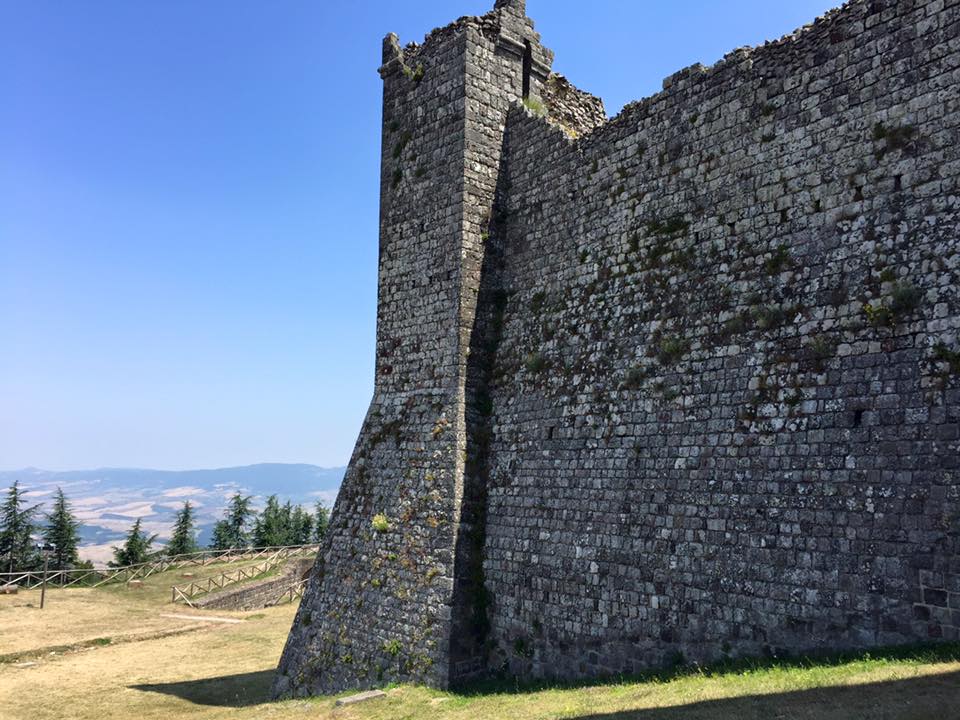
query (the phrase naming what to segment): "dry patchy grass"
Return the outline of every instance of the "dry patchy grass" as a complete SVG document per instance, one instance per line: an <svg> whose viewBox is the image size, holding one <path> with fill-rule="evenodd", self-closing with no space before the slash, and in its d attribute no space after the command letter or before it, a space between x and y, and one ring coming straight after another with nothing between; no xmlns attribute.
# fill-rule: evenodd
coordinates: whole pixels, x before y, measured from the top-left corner
<svg viewBox="0 0 960 720"><path fill-rule="evenodd" d="M46 657L30 668L0 665L0 715L11 720L76 718L82 720L188 718L211 720L222 718L328 718L338 720L478 720L567 718L581 720L862 720L949 720L960 715L960 648L952 646L937 650L866 657L830 664L742 668L708 673L653 677L645 680L562 688L492 688L470 694L452 694L411 687L392 688L387 698L354 707L335 708L332 699L269 703L267 693L295 608L284 606L246 615L245 623L230 625L208 625L190 634L92 648L79 652ZM10 629L8 616L0 626L4 638Z"/></svg>
<svg viewBox="0 0 960 720"><path fill-rule="evenodd" d="M175 630L184 626L183 621L160 617L160 613L183 612L195 615L200 611L170 602L171 585L181 585L252 563L248 562L191 569L178 569L148 577L141 588L131 588L122 583L95 588L47 588L45 608L39 611L40 589L22 591L15 595L0 595L0 656L45 648L53 648L99 640L121 641L126 638ZM196 578L183 578L183 574L193 572ZM231 614L218 611L209 613L218 615Z"/></svg>

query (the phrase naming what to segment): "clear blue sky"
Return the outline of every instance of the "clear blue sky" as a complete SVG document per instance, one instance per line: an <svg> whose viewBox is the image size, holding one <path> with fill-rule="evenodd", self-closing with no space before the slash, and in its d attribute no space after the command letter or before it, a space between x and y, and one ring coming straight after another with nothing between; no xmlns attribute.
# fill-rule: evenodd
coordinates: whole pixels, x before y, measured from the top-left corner
<svg viewBox="0 0 960 720"><path fill-rule="evenodd" d="M376 289L381 38L394 30L405 44L460 15L485 13L494 0L419 0L415 3L308 0L0 0L0 470L34 465L54 470L117 466L179 469L270 462L346 463L372 392ZM831 0L603 1L528 0L528 11L557 57L554 69L605 100L609 112L658 90L663 77L694 62L712 63L733 48L779 37L827 10Z"/></svg>

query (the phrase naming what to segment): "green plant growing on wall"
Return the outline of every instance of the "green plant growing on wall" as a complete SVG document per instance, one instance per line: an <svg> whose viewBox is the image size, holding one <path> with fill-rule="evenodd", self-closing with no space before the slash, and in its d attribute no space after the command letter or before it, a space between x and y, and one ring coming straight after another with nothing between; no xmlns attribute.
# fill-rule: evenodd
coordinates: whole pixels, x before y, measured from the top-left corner
<svg viewBox="0 0 960 720"><path fill-rule="evenodd" d="M875 142L885 142L884 147L875 152L876 157L880 159L887 153L908 148L917 131L915 127L909 124L897 126L887 126L882 122L878 122L874 125L872 137Z"/></svg>
<svg viewBox="0 0 960 720"><path fill-rule="evenodd" d="M414 68L403 64L403 72L406 77L411 80L418 83L422 80L425 74L425 68L423 64L419 64Z"/></svg>
<svg viewBox="0 0 960 720"><path fill-rule="evenodd" d="M907 281L901 281L896 284L891 292L889 304L883 303L874 304L868 303L864 305L864 310L868 323L876 327L889 327L900 321L918 307L923 296L923 292L911 283Z"/></svg>
<svg viewBox="0 0 960 720"><path fill-rule="evenodd" d="M399 159L406 148L412 139L412 134L407 130L401 137L394 146L393 153L394 159Z"/></svg>
<svg viewBox="0 0 960 720"><path fill-rule="evenodd" d="M891 296L890 309L896 318L900 318L911 313L918 307L923 296L923 292L918 288L908 281L897 282L892 291Z"/></svg>
<svg viewBox="0 0 960 720"><path fill-rule="evenodd" d="M823 335L819 335L814 337L807 347L807 350L816 370L822 372L825 367L826 361L834 355L835 349L835 342L830 337Z"/></svg>
<svg viewBox="0 0 960 720"><path fill-rule="evenodd" d="M526 639L522 637L518 637L514 642L513 650L519 656L525 658L532 658L534 654L533 648L531 647Z"/></svg>
<svg viewBox="0 0 960 720"><path fill-rule="evenodd" d="M643 368L635 367L628 370L624 381L622 385L623 388L629 390L636 390L640 388L647 376L647 372Z"/></svg>
<svg viewBox="0 0 960 720"><path fill-rule="evenodd" d="M960 375L960 351L956 351L949 349L945 343L940 342L935 345L933 349L933 358L936 362L945 364L946 366L948 375Z"/></svg>
<svg viewBox="0 0 960 720"><path fill-rule="evenodd" d="M770 258L768 258L764 265L764 270L768 276L776 275L787 269L792 268L794 263L788 248L783 244L774 250Z"/></svg>
<svg viewBox="0 0 960 720"><path fill-rule="evenodd" d="M388 517L384 514L378 514L373 517L371 525L374 531L378 533L387 533L392 528Z"/></svg>
<svg viewBox="0 0 960 720"><path fill-rule="evenodd" d="M802 402L804 398L802 388L796 386L791 393L784 398L784 404L790 408L794 408Z"/></svg>
<svg viewBox="0 0 960 720"><path fill-rule="evenodd" d="M657 236L662 235L673 235L683 233L689 229L690 223L686 221L680 216L675 216L663 221L659 220L653 220L647 223L646 229L648 234Z"/></svg>
<svg viewBox="0 0 960 720"><path fill-rule="evenodd" d="M660 395L663 401L670 402L676 399L680 396L680 392L675 388L663 382L657 382L653 387L654 392Z"/></svg>
<svg viewBox="0 0 960 720"><path fill-rule="evenodd" d="M656 355L658 361L663 365L673 365L684 355L690 350L690 341L677 335L663 337L659 344Z"/></svg>
<svg viewBox="0 0 960 720"><path fill-rule="evenodd" d="M537 116L542 117L547 114L547 109L543 103L533 98L527 98L523 99L523 106Z"/></svg>
<svg viewBox="0 0 960 720"><path fill-rule="evenodd" d="M538 291L531 299L530 306L531 311L538 314L543 308L546 298L546 293L542 291Z"/></svg>
<svg viewBox="0 0 960 720"><path fill-rule="evenodd" d="M748 316L744 311L728 319L724 324L722 331L722 337L726 338L746 332L749 326L748 320Z"/></svg>
<svg viewBox="0 0 960 720"><path fill-rule="evenodd" d="M395 657L399 656L402 650L402 645L400 641L396 639L392 639L383 643L383 651L389 655Z"/></svg>
<svg viewBox="0 0 960 720"><path fill-rule="evenodd" d="M756 328L762 331L768 331L773 330L783 325L792 313L792 309L773 304L759 307L754 309L753 314L753 318Z"/></svg>
<svg viewBox="0 0 960 720"><path fill-rule="evenodd" d="M541 352L534 352L527 355L524 360L524 366L528 372L536 374L545 370L548 366L548 362Z"/></svg>
<svg viewBox="0 0 960 720"><path fill-rule="evenodd" d="M662 258L670 252L670 245L669 241L666 237L660 236L650 248L647 254L644 264L646 269L652 269L660 265Z"/></svg>
<svg viewBox="0 0 960 720"><path fill-rule="evenodd" d="M693 267L696 257L695 250L692 247L674 252L671 258L671 264L672 264L682 270L688 271Z"/></svg>
<svg viewBox="0 0 960 720"><path fill-rule="evenodd" d="M875 305L870 303L866 303L863 309L868 323L875 327L887 327L893 325L894 321L894 317L890 308L882 304Z"/></svg>

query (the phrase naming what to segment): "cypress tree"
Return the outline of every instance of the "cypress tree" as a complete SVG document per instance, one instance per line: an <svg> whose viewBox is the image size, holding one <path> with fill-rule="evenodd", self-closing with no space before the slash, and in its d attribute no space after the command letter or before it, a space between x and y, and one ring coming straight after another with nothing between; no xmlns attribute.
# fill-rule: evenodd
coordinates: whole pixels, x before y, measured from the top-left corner
<svg viewBox="0 0 960 720"><path fill-rule="evenodd" d="M327 531L329 524L329 518L330 514L328 509L322 503L322 501L318 501L316 504L314 529L313 536L314 543L322 543Z"/></svg>
<svg viewBox="0 0 960 720"><path fill-rule="evenodd" d="M81 524L72 513L68 502L61 488L58 487L52 512L47 515L47 525L43 532L44 541L54 546L54 550L50 557L50 568L58 570L69 569L79 563L78 551L79 537L78 531Z"/></svg>
<svg viewBox="0 0 960 720"><path fill-rule="evenodd" d="M19 488L19 482L15 481L8 490L6 498L0 510L0 561L6 561L8 571L31 569L39 563L32 536L38 529L34 519L39 510L39 505L23 508L25 491Z"/></svg>
<svg viewBox="0 0 960 720"><path fill-rule="evenodd" d="M194 510L188 499L181 510L177 512L173 531L166 549L168 556L192 553L198 550L194 532L195 520Z"/></svg>
<svg viewBox="0 0 960 720"><path fill-rule="evenodd" d="M140 564L147 561L151 545L156 538L156 534L148 537L142 530L142 521L138 517L128 534L123 547L113 547L114 560L109 564L114 567L121 567Z"/></svg>

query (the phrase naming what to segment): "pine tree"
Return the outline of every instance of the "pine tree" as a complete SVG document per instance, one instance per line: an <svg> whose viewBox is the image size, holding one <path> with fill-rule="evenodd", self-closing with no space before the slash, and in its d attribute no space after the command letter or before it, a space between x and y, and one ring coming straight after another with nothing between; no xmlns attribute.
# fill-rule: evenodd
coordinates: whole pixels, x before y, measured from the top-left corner
<svg viewBox="0 0 960 720"><path fill-rule="evenodd" d="M58 570L68 569L75 566L79 563L78 550L79 536L78 531L81 524L72 513L68 502L61 488L58 488L56 494L52 512L47 515L48 523L42 534L45 542L54 546L54 550L50 557L50 568Z"/></svg>
<svg viewBox="0 0 960 720"><path fill-rule="evenodd" d="M256 521L254 531L254 547L267 547L280 546L288 543L290 512L291 508L289 503L281 507L275 494L268 497L266 505Z"/></svg>
<svg viewBox="0 0 960 720"><path fill-rule="evenodd" d="M249 538L248 529L250 520L254 513L250 505L251 497L245 497L237 493L232 497L224 514L224 518L216 523L213 532L211 547L218 550L240 549L248 546Z"/></svg>
<svg viewBox="0 0 960 720"><path fill-rule="evenodd" d="M216 550L227 550L231 549L231 535L230 526L227 520L223 519L215 523L212 533L210 548Z"/></svg>
<svg viewBox="0 0 960 720"><path fill-rule="evenodd" d="M295 529L292 503L288 500L282 507L280 515L279 531L277 535L278 545L282 546L286 546L295 544Z"/></svg>
<svg viewBox="0 0 960 720"><path fill-rule="evenodd" d="M177 512L173 531L166 549L168 555L178 555L196 552L197 548L194 531L195 521L195 512L189 501L184 502L183 508Z"/></svg>
<svg viewBox="0 0 960 720"><path fill-rule="evenodd" d="M114 567L121 567L141 564L147 561L150 548L157 536L147 536L142 530L142 520L138 518L129 532L122 548L113 547L114 560L109 564Z"/></svg>
<svg viewBox="0 0 960 720"><path fill-rule="evenodd" d="M311 515L300 506L296 506L293 510L290 523L290 529L289 544L294 545L305 545L310 542L313 526L313 519Z"/></svg>
<svg viewBox="0 0 960 720"><path fill-rule="evenodd" d="M9 571L30 569L38 565L38 557L32 537L37 529L34 519L39 510L39 505L23 508L25 491L20 489L18 481L14 481L0 510L0 561L5 560Z"/></svg>
<svg viewBox="0 0 960 720"><path fill-rule="evenodd" d="M319 500L316 504L314 529L313 536L314 543L322 543L327 532L329 524L329 520L330 514L328 509Z"/></svg>

